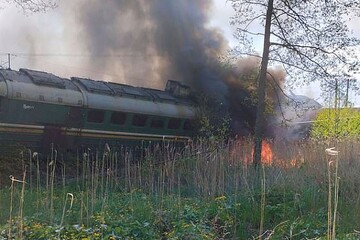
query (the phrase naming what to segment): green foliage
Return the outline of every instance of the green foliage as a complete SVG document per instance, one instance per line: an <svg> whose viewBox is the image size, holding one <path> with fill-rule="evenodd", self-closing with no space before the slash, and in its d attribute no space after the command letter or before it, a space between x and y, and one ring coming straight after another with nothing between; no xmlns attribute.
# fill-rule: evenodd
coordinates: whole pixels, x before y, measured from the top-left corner
<svg viewBox="0 0 360 240"><path fill-rule="evenodd" d="M227 138L228 138L230 122L230 118L226 117L223 118L219 120L219 125L217 126L213 123L209 116L202 116L199 120L199 126L200 124L199 132L199 136L204 138L207 139L223 140Z"/></svg>
<svg viewBox="0 0 360 240"><path fill-rule="evenodd" d="M315 120L311 127L311 131L310 136L316 138L330 138L337 137L335 138L344 137L356 137L360 136L360 112L354 109L350 108L345 108L341 109L325 109L320 112L317 116Z"/></svg>
<svg viewBox="0 0 360 240"><path fill-rule="evenodd" d="M96 210L88 225L80 222L73 224L68 224L63 227L56 224L51 225L46 221L33 217L24 219L23 232L23 236L27 239L150 239L148 240L165 238L166 239L215 239L222 234L213 226L213 220L207 212L210 202L202 202L195 199L178 198L171 196L165 196L160 203L156 197L151 197L139 191L135 191L131 193L115 193L111 194L111 201L104 212ZM11 230L11 236L18 236L20 231L19 226L19 219L14 219L11 224L8 223L0 227L0 237L7 238L9 233L9 227ZM221 214L219 220L227 226L229 221L233 222L233 215L227 216Z"/></svg>
<svg viewBox="0 0 360 240"><path fill-rule="evenodd" d="M115 171L104 168L104 175L97 171L96 158L93 167L83 166L93 170L85 175L70 182L56 184L51 198L51 188L44 184L38 188L33 178L33 185L27 184L24 196L24 206L20 215L22 192L22 182L15 182L13 189L5 188L0 190L0 201L3 211L0 212L0 239L195 239L254 239L259 237L259 222L263 219L263 239L325 239L327 227L327 164L325 160L325 145L319 141L310 141L302 147L288 143L279 146L278 152L274 145L274 154L280 165L274 160L273 165L264 167L266 179L265 200L262 206L261 198L262 194L255 169L248 167L241 158L248 155L246 149L250 147L245 144L233 148L226 144L210 145L204 141L197 144L191 143L181 153L172 151L151 153L146 162L137 162L133 165L127 164L124 168L118 169L118 175L114 175ZM359 148L360 143L353 141L339 146L340 153L346 154L346 158L341 156L341 164L339 170L341 180L337 227L337 239L358 239L358 233L353 231L357 228L360 205L358 199L360 162L354 160L357 156L356 151L346 151ZM283 165L284 160L294 158L291 154L278 155L289 150L301 154L304 162L299 166ZM25 182L30 183L30 171ZM73 201L65 197L72 193ZM53 210L53 219L48 218ZM261 206L265 214L261 215ZM8 212L12 206L12 215Z"/></svg>
<svg viewBox="0 0 360 240"><path fill-rule="evenodd" d="M211 139L216 141L220 140L224 140L229 137L230 127L230 117L228 113L224 107L222 103L214 99L209 98L203 95L199 96L197 100L198 104L197 112L195 122L195 127L197 131L197 136L200 138Z"/></svg>
<svg viewBox="0 0 360 240"><path fill-rule="evenodd" d="M223 195L205 200L196 197L192 198L180 198L174 195L163 196L161 200L156 196L144 193L139 190L135 190L129 193L114 192L110 194L108 204L105 209L96 208L89 222L85 223L74 219L72 215L79 215L80 208L79 194L75 194L75 200L73 208L66 212L67 225L62 226L55 224L50 224L46 219L46 211L41 215L36 215L23 219L23 237L27 239L235 239L246 239L256 236L259 218L259 202L254 202L248 197L227 196ZM266 229L272 229L273 239L281 239L291 236L291 230L299 236L294 239L302 239L320 236L326 232L326 211L322 209L313 211L312 209L302 212L295 205L292 191L287 189L285 193L274 191L268 194L268 201L266 207ZM0 226L0 237L7 238L10 228L12 237L19 236L20 219L14 218L10 226L9 223ZM59 202L61 193L59 191L56 195ZM301 209L306 210L305 202Z"/></svg>
<svg viewBox="0 0 360 240"><path fill-rule="evenodd" d="M302 214L297 208L292 200L287 202L279 203L272 205L268 204L266 207L266 213L274 219L283 219L283 222L278 221L274 222L277 224L272 224L273 228L271 233L273 239L307 239L326 235L327 227L326 221L327 217L327 213L325 208L321 208L314 211L308 211Z"/></svg>

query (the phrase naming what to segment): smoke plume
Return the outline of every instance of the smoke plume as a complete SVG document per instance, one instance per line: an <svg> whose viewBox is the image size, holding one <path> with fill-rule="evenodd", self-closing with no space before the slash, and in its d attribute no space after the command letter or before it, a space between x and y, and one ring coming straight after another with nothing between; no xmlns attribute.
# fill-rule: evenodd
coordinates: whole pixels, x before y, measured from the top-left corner
<svg viewBox="0 0 360 240"><path fill-rule="evenodd" d="M198 92L219 99L224 109L229 113L232 120L231 124L235 133L248 134L252 132L255 123L256 89L256 82L259 65L259 59L253 58L244 58L231 65L221 60L229 48L229 44L219 29L210 26L210 15L213 5L211 0L108 0L104 1L94 0L59 1L59 8L48 14L53 24L43 24L46 20L36 21L37 17L27 19L24 27L17 31L18 35L23 37L16 37L26 43L28 49L19 52L30 51L29 65L26 66L68 77L73 76L86 77L128 84L137 86L163 89L167 79L177 80L189 85ZM274 70L274 77L284 79L282 71ZM268 99L275 100L276 96L269 86ZM44 58L53 64L51 68L44 68ZM49 56L39 56L39 53L55 53ZM22 42L17 41L17 46L25 46ZM62 59L56 64L55 59ZM56 53L66 53L64 56ZM283 81L277 79L278 84ZM32 22L31 27L27 22Z"/></svg>
<svg viewBox="0 0 360 240"><path fill-rule="evenodd" d="M219 60L228 50L228 43L219 29L209 27L209 14L213 3L208 0L184 0L180 1L158 0L109 0L105 1L89 0L78 0L73 3L72 9L76 9L76 20L73 24L77 27L80 34L81 42L93 56L86 63L97 72L105 75L110 73L119 78L111 80L139 86L162 88L168 78L184 82L198 91L219 99L229 113L232 120L232 128L236 133L249 134L254 127L255 119L255 103L253 95L256 89L256 81L259 64L259 60L254 58L248 58L240 60L234 65L227 67ZM281 71L273 70L275 78L280 77L279 83L285 78ZM275 95L269 94L270 98L274 99Z"/></svg>
<svg viewBox="0 0 360 240"><path fill-rule="evenodd" d="M209 20L208 13L211 7L211 1L199 0L170 1L166 0L138 0L134 1L122 0L111 0L105 1L87 0L85 1L76 1L77 17L76 25L81 33L82 41L93 56L88 62L96 71L105 74L111 73L119 77L118 81L141 86L163 87L165 80L172 78L190 84L203 87L207 85L211 89L215 83L217 92L221 89L224 94L226 87L222 82L219 75L215 69L218 57L223 53L227 46L227 42L218 30L206 27ZM208 84L209 80L213 84Z"/></svg>

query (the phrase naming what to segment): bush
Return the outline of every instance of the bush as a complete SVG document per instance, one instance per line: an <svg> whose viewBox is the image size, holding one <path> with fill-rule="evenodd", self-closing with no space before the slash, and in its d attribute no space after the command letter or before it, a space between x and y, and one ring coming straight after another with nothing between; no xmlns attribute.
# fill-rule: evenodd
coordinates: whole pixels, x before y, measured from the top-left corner
<svg viewBox="0 0 360 240"><path fill-rule="evenodd" d="M317 116L314 123L312 124L310 133L311 137L318 138L328 138L337 137L335 138L344 137L356 137L360 136L360 113L358 110L351 108L345 108L341 109L325 109L320 112Z"/></svg>

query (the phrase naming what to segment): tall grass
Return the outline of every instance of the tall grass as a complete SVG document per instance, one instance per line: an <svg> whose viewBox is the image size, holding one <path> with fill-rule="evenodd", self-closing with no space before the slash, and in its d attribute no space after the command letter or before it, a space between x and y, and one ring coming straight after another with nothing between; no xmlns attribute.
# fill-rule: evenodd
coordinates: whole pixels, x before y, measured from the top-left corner
<svg viewBox="0 0 360 240"><path fill-rule="evenodd" d="M28 168L28 175L16 176L9 182L10 192L6 187L0 191L1 205L10 212L0 213L0 224L9 223L9 237L14 216L21 218L30 217L52 224L56 224L62 227L67 224L80 224L90 225L96 215L105 224L109 208L114 202L117 193L129 194L129 204L132 214L136 215L137 191L141 191L154 199L158 212L163 212L169 205L166 199L173 195L179 205L186 198L196 198L206 202L225 197L236 207L229 213L232 217L231 234L234 238L257 236L267 239L279 232L293 239L304 235L306 227L299 219L303 218L315 225L319 224L328 228L325 233L335 239L336 228L344 232L352 232L357 224L350 222L360 214L360 182L358 154L355 150L360 148L358 141L351 139L337 142L338 156L332 166L325 151L333 142L302 141L298 142L272 142L273 158L271 163L264 164L260 173L249 164L252 153L252 139L238 139L220 143L208 141L189 142L184 148L179 148L171 143L164 143L145 148L129 148L125 147L114 149L107 145L104 151L88 149L71 157L66 157L53 149L46 160L36 153L29 154L29 159L23 161L24 167ZM21 190L16 189L14 179L23 179L23 186ZM313 219L310 211L318 214ZM350 204L351 212L346 206ZM220 218L215 214L214 219Z"/></svg>

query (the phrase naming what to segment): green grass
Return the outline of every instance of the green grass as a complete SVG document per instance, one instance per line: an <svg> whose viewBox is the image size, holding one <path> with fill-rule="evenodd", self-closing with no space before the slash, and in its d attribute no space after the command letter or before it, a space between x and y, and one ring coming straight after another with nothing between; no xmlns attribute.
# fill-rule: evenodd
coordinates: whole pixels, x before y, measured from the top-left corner
<svg viewBox="0 0 360 240"><path fill-rule="evenodd" d="M272 165L265 165L263 174L246 163L251 155L251 140L242 141L225 143L199 142L191 144L181 151L169 146L156 147L144 150L140 161L130 149L112 150L102 153L89 151L71 159L59 154L54 150L49 157L38 162L38 155L28 154L22 157L19 169L26 170L25 184L21 182L23 177L20 170L17 175L9 171L1 174L13 175L17 181L13 182L13 188L9 189L10 179L0 191L0 233L2 238L50 239L228 239L326 239L330 236L327 228L332 228L334 220L328 221L328 216L336 213L335 239L358 239L358 217L360 213L359 175L360 165L357 153L354 149L359 149L359 144L355 139L331 144L323 142L310 141L294 143L272 143L273 155ZM340 151L338 174L340 178L337 209L328 206L329 197L335 200L335 167L328 163L334 161L334 157L325 154L325 149L333 146ZM263 222L263 231L259 235L260 223Z"/></svg>

